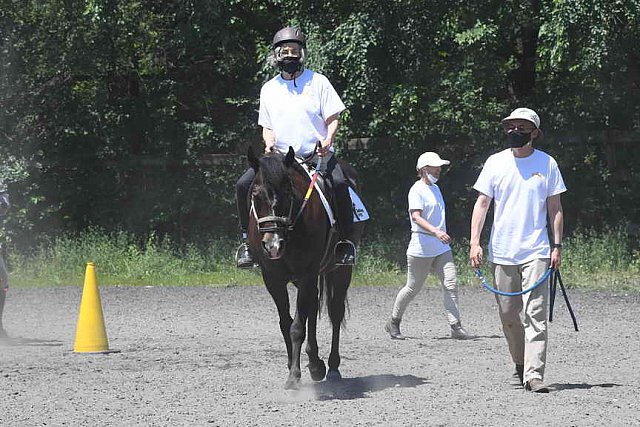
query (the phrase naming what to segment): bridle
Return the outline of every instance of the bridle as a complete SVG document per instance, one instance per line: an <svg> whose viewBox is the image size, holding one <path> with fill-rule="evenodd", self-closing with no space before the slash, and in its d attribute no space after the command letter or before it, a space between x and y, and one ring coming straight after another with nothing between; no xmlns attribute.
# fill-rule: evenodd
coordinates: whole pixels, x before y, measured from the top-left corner
<svg viewBox="0 0 640 427"><path fill-rule="evenodd" d="M255 208L253 194L251 198L251 206L250 210L253 214L257 224L258 232L262 234L270 232L276 232L282 230L285 232L293 231L294 227L304 210L310 197L318 177L322 158L318 157L317 165L315 171L300 208L294 218L293 215L293 206L295 201L293 187L294 189L293 183L290 179L290 188L291 186L289 211L288 216L284 217L285 216L270 215L262 217L258 217L257 211ZM273 225L269 226L263 225L267 223L272 223Z"/></svg>
<svg viewBox="0 0 640 427"><path fill-rule="evenodd" d="M251 210L256 220L258 231L262 234L270 232L276 232L281 230L292 231L294 226L294 221L290 218L292 218L294 200L293 195L290 198L290 207L288 216L278 216L273 214L262 217L258 217L253 198L251 198ZM270 223L274 225L266 225Z"/></svg>

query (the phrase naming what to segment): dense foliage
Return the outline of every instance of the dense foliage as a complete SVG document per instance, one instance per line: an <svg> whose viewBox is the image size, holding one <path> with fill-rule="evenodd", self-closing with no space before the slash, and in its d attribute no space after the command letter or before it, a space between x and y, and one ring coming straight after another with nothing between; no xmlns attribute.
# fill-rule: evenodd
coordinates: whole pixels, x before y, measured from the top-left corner
<svg viewBox="0 0 640 427"><path fill-rule="evenodd" d="M126 1L122 0L0 0L0 178L8 184L15 208L6 228L16 244L31 246L37 238L96 227L133 233L143 241L150 235L166 235L181 245L235 233L234 181L246 165L243 156L249 146L261 147L256 109L260 86L275 73L265 61L273 33L286 23L301 25L308 36L309 67L328 76L347 104L338 142L342 155L354 163L362 174L364 196L374 216L369 231L406 230L406 192L414 179L413 168L416 156L430 149L453 161L441 183L447 200L450 228L455 236L466 236L474 193L470 188L486 156L503 146L499 122L513 107L526 105L538 110L546 136L541 147L557 158L570 191L564 199L568 226L640 221L640 156L636 148L640 135L640 0L513 1L325 0L321 1L241 0ZM366 148L347 149L347 141L367 137Z"/></svg>

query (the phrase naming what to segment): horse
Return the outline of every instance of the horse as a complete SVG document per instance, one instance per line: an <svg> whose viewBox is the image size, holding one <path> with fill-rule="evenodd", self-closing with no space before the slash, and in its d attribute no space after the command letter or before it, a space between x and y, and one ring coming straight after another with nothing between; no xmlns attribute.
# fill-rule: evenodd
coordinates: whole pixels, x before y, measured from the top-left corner
<svg viewBox="0 0 640 427"><path fill-rule="evenodd" d="M250 147L248 154L249 164L257 173L249 194L250 217L248 233L249 249L261 270L263 281L277 308L280 329L286 346L289 372L285 384L285 389L298 389L301 376L300 360L302 344L307 337L306 351L309 362L307 366L312 380L321 382L325 377L329 381L339 380L341 376L339 369L340 361L339 344L341 327L344 321L347 302L347 292L352 276L352 266L335 264L334 251L338 233L332 228L317 191L313 190L306 204L302 197L310 186L309 176L298 163L291 147L286 155L273 152L257 158ZM329 372L319 356L316 329L320 303L325 299L332 328L331 350L328 360ZM290 281L297 289L294 319L291 316L287 286ZM355 170L344 162L343 169L351 186L355 187ZM363 229L361 223L355 223L354 228L354 244L359 240Z"/></svg>

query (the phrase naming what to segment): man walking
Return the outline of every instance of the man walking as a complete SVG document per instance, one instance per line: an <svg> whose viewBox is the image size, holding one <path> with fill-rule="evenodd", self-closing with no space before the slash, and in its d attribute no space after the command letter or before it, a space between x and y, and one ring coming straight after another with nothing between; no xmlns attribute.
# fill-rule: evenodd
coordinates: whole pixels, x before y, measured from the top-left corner
<svg viewBox="0 0 640 427"><path fill-rule="evenodd" d="M556 161L546 153L533 148L533 143L542 136L539 116L530 108L518 108L501 122L510 147L488 158L473 188L480 192L472 213L470 244L470 260L473 267L478 268L482 261L483 251L479 241L491 200L494 200L494 219L490 237L488 258L491 263L496 289L507 292L516 292L532 287L550 266L555 269L560 268L563 227L563 213L560 196L566 189ZM549 389L543 384L547 347L547 301L548 283L520 296L496 296L502 326L519 379L526 390L545 394ZM550 221L549 228L547 222L547 214Z"/></svg>

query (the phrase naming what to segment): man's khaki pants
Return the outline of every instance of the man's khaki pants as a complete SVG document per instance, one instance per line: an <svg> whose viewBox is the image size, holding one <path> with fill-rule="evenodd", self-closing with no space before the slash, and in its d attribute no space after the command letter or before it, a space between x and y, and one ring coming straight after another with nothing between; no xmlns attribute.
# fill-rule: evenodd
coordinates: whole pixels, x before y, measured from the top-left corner
<svg viewBox="0 0 640 427"><path fill-rule="evenodd" d="M496 294L496 298L504 332L514 364L524 365L524 383L534 378L543 379L545 367L548 337L547 332L547 307L548 281L532 291L519 296L503 296ZM519 292L532 286L544 275L550 264L550 259L536 259L521 265L505 265L493 264L493 273L496 288L501 291L510 292Z"/></svg>

